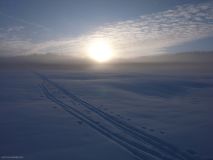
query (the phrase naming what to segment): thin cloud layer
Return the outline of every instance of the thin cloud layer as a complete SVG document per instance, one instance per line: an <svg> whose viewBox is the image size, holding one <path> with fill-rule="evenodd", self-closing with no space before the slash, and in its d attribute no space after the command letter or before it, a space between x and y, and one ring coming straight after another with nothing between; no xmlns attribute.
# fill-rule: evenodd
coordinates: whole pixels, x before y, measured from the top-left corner
<svg viewBox="0 0 213 160"><path fill-rule="evenodd" d="M126 58L152 54L156 54L166 52L169 47L204 38L213 36L213 1L208 3L204 3L191 5L184 5L178 6L173 9L148 15L144 15L136 19L129 20L105 25L97 28L95 32L77 37L66 39L52 40L40 43L34 43L30 40L17 39L15 40L5 40L5 36L0 31L0 37L4 37L4 40L0 40L0 52L19 54L46 53L59 53L70 54L81 57L85 55L85 47L88 42L95 38L104 38L110 41L114 48L117 57L121 57ZM19 29L23 31L24 27Z"/></svg>
<svg viewBox="0 0 213 160"><path fill-rule="evenodd" d="M141 55L154 54L158 53L165 52L168 47L195 40L210 36L213 36L213 3L206 3L202 4L194 5L189 5L177 6L175 9L149 15L142 16L138 19L121 22L102 27L95 35L103 35L103 36L113 40L113 43L115 43L120 54L126 54L129 56L136 56Z"/></svg>

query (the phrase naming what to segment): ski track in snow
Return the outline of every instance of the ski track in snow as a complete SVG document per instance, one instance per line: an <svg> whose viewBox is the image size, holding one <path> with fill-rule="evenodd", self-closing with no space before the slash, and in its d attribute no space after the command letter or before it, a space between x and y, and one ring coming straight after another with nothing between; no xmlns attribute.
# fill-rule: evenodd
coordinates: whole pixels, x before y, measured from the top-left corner
<svg viewBox="0 0 213 160"><path fill-rule="evenodd" d="M61 107L67 112L71 114L91 127L106 137L115 142L124 148L133 155L136 159L143 160L193 160L198 159L187 153L178 149L178 148L154 136L149 134L114 116L101 110L97 107L78 97L69 91L68 91L42 74L36 72L34 73L41 78L42 82L40 86L43 92L47 98Z"/></svg>

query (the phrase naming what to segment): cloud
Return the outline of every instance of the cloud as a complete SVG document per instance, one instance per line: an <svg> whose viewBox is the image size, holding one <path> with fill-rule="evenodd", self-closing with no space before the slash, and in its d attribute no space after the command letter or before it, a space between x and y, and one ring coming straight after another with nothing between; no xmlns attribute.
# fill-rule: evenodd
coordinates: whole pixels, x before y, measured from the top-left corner
<svg viewBox="0 0 213 160"><path fill-rule="evenodd" d="M24 26L13 26L15 27L10 27L6 30L9 32L18 32L24 29Z"/></svg>
<svg viewBox="0 0 213 160"><path fill-rule="evenodd" d="M73 38L61 39L56 40L52 40L40 43L33 43L29 41L9 42L5 42L3 49L9 47L12 53L13 48L17 53L17 49L24 48L23 53L48 53L52 52L57 53L69 53L73 54L77 56L82 56L85 51L85 45L91 40L95 38L106 38L112 43L117 56L125 58L141 56L142 55L156 54L166 52L168 48L177 45L195 40L213 36L213 1L208 3L192 4L181 5L169 10L148 15L144 15L134 19L113 23L98 27L95 32ZM2 48L2 43L0 45Z"/></svg>
<svg viewBox="0 0 213 160"><path fill-rule="evenodd" d="M199 39L210 36L213 36L213 3L202 3L204 4L192 5L187 5L177 6L175 9L143 16L137 19L120 22L101 27L95 34L98 35L103 35L103 37L107 37L113 40L113 43L117 45L117 50L122 54L127 54L127 56L135 56L160 53L165 52L167 48L173 46L190 41Z"/></svg>
<svg viewBox="0 0 213 160"><path fill-rule="evenodd" d="M43 25L33 22L27 21L21 18L13 17L15 16L8 15L0 11L0 15L9 18L7 19L11 19L11 20L19 22L28 26L35 27L41 29L45 31L49 31L51 29Z"/></svg>

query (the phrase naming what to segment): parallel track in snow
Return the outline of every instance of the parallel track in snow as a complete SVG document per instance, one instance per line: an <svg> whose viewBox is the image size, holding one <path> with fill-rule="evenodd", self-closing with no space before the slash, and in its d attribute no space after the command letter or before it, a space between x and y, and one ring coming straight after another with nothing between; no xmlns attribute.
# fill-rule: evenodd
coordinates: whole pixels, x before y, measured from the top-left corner
<svg viewBox="0 0 213 160"><path fill-rule="evenodd" d="M193 160L195 159L186 153L156 137L147 133L112 115L101 110L97 107L80 98L67 90L58 84L54 82L45 76L39 73L35 73L42 79L41 89L48 99L55 103L61 107L66 111L87 124L94 129L100 133L118 144L124 148L132 154L136 158L142 160ZM63 100L61 97L53 92L57 90L62 95L69 99L70 101ZM90 111L90 115L88 112L85 111Z"/></svg>

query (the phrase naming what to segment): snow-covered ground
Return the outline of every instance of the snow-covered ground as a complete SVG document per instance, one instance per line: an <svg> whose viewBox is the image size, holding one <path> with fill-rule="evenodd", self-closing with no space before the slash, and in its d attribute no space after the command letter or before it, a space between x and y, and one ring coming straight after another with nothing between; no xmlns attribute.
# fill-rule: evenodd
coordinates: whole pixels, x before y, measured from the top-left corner
<svg viewBox="0 0 213 160"><path fill-rule="evenodd" d="M189 160L198 159L211 159L213 156L212 148L213 140L212 136L213 134L213 72L206 70L168 69L154 69L148 70L140 68L136 70L92 70L88 71L56 70L35 70L31 71L23 70L0 70L0 126L1 130L0 135L0 154L1 158L9 158L13 157L34 160L40 159L44 160L48 159L79 160L116 160L120 159L125 160L142 159L146 160L153 159Z"/></svg>

